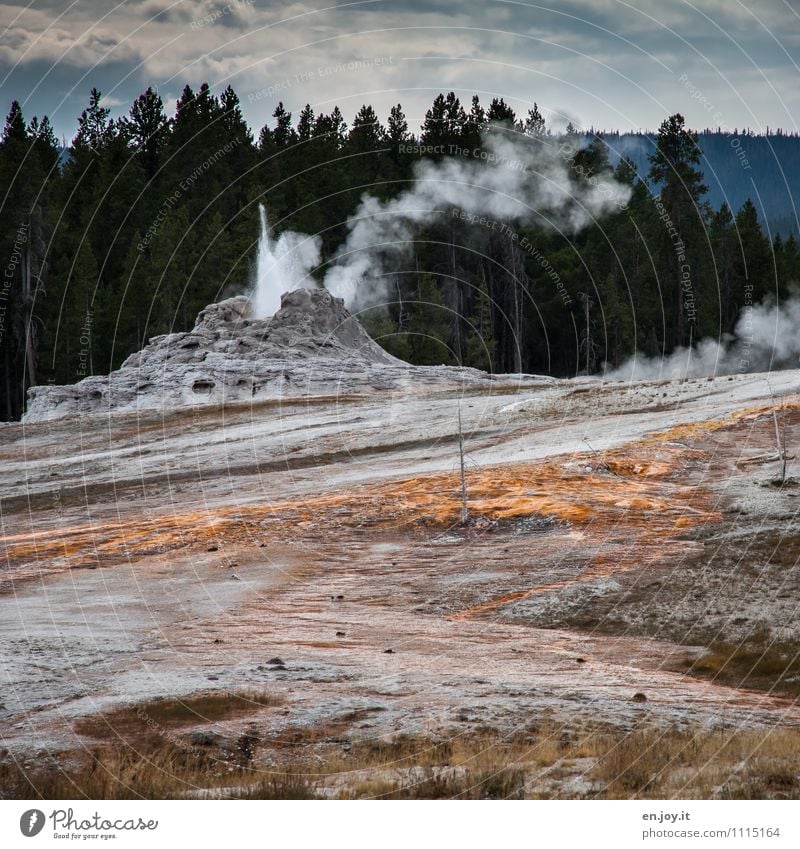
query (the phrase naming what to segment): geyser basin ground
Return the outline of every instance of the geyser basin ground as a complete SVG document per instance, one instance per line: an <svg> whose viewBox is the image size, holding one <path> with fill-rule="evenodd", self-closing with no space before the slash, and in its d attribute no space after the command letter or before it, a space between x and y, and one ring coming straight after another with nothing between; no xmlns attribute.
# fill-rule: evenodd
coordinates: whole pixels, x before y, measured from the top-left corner
<svg viewBox="0 0 800 849"><path fill-rule="evenodd" d="M777 474L770 390L779 398L789 448L800 438L796 372L724 378L628 385L568 381L528 388L498 380L467 389L459 380L392 390L369 388L294 399L3 425L2 534L2 745L35 768L75 763L75 752L112 750L124 740L141 752L156 739L180 752L201 750L224 770L192 773L191 787L247 784L281 764L339 764L321 786L326 793L349 792L363 781L419 781L402 772L392 778L372 759L365 775L347 772L365 765L351 753L410 734L415 764L434 740L497 735L491 750L523 733L541 747L555 735L552 751L559 778L540 759L524 781L525 794L586 795L610 792L602 752L580 736L599 725L609 733L709 734L714 727L760 736L784 728L783 748L797 747L797 672L734 677L718 655L746 640L789 653L800 643L795 486L764 486ZM204 704L231 693L247 693L248 709L176 721L158 699L197 698ZM457 405L465 420L471 524L458 529ZM742 777L717 749L714 786L727 788ZM653 794L681 793L679 785L652 785ZM244 766L239 741L252 738Z"/></svg>

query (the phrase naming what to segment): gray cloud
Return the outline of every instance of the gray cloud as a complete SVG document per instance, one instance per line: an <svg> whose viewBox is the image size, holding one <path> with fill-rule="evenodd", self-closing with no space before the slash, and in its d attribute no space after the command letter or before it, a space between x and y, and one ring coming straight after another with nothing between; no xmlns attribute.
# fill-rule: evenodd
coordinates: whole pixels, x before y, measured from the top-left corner
<svg viewBox="0 0 800 849"><path fill-rule="evenodd" d="M320 110L339 104L348 118L366 101L385 115L392 103L402 102L413 123L418 124L437 91L454 89L465 97L480 91L485 101L500 95L522 112L536 99L549 115L566 112L584 126L626 129L655 128L666 115L679 109L699 128L712 124L708 111L680 80L684 74L700 90L723 126L795 128L794 116L800 113L799 75L791 57L798 57L800 30L797 13L783 0L763 0L749 7L735 0L707 0L695 6L682 0L640 0L636 5L615 0L565 0L555 8L514 0L468 0L455 4L437 0L380 0L331 4L323 1L277 4L264 0L228 0L116 2L97 0L70 5L66 0L38 0L34 9L12 0L0 6L0 70L0 96L6 101L29 98L25 111L54 114L57 128L68 136L93 84L111 95L112 102L129 103L146 85L157 85L165 96L176 96L185 82L196 85L205 80L220 89L229 83L238 91L248 120L257 128L268 120L278 98L296 111L307 101ZM391 57L385 64L347 69L348 61ZM276 97L255 96L289 80ZM345 65L344 69L322 74L316 72Z"/></svg>

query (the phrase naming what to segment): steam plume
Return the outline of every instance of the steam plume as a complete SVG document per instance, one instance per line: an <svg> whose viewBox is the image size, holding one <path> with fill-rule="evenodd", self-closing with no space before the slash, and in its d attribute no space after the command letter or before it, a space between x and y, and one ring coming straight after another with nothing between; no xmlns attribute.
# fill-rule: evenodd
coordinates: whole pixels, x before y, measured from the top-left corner
<svg viewBox="0 0 800 849"><path fill-rule="evenodd" d="M365 194L357 211L348 222L348 237L325 278L325 287L352 307L364 307L384 300L383 270L385 259L401 257L409 251L412 241L412 225L429 220L437 213L451 214L455 210L493 222L527 222L572 233L577 232L598 216L627 202L630 193L628 188L607 175L599 175L581 183L576 181L564 150L523 136L508 136L497 129L485 134L482 149L455 148L454 155L437 162L425 159L416 166L414 187L386 203Z"/></svg>
<svg viewBox="0 0 800 849"><path fill-rule="evenodd" d="M800 294L795 294L781 306L769 301L743 309L739 316L734 335L724 337L720 340L704 339L690 349L679 348L666 358L649 358L637 354L620 367L605 373L606 379L623 380L674 379L769 371L800 366Z"/></svg>

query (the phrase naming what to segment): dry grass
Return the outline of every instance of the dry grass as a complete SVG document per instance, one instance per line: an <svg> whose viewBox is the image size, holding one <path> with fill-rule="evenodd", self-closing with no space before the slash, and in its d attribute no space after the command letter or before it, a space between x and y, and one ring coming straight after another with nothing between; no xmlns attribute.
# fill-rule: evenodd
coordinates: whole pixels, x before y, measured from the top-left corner
<svg viewBox="0 0 800 849"><path fill-rule="evenodd" d="M148 738L139 744L106 742L88 751L66 755L46 764L16 762L8 756L0 762L0 798L78 799L177 798L310 799L314 798L469 799L569 798L738 799L761 798L800 799L800 730L725 730L689 732L641 727L628 734L599 727L569 728L549 720L508 736L490 728L465 734L403 735L384 741L346 741L339 732L333 738L311 729L305 741L297 730L291 743L249 734L204 745L190 745L185 738Z"/></svg>
<svg viewBox="0 0 800 849"><path fill-rule="evenodd" d="M99 747L43 765L24 763L7 758L0 762L0 798L93 799L175 798L196 787L206 786L220 764L208 753L178 747L170 743L162 742L157 744L145 744L134 747L122 744Z"/></svg>
<svg viewBox="0 0 800 849"><path fill-rule="evenodd" d="M617 741L599 760L593 774L603 789L601 795L605 798L781 798L800 799L800 733L795 729L774 730L724 730L696 733L660 732L653 730L639 730Z"/></svg>

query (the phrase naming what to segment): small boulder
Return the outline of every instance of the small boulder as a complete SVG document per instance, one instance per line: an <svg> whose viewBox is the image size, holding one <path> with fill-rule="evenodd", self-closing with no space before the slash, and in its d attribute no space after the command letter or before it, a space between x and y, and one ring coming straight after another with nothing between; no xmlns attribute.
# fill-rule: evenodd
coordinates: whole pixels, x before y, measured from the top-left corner
<svg viewBox="0 0 800 849"><path fill-rule="evenodd" d="M204 730L201 730L190 733L189 738L192 744L198 746L209 747L217 744L222 740L222 736L212 731Z"/></svg>

